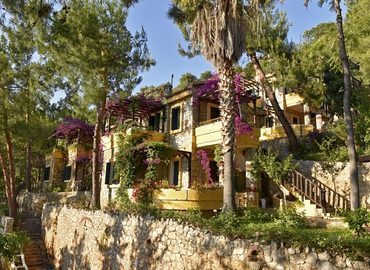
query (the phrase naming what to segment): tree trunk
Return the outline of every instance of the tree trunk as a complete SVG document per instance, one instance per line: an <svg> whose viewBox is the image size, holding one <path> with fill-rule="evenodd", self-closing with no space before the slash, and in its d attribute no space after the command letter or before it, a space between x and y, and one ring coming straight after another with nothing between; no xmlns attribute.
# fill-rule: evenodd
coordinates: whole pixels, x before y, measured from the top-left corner
<svg viewBox="0 0 370 270"><path fill-rule="evenodd" d="M254 68L263 88L265 91L278 118L288 138L290 149L293 152L297 151L298 147L298 144L296 136L289 122L281 109L274 92L263 70L257 57L255 52L249 52L248 54L252 62Z"/></svg>
<svg viewBox="0 0 370 270"><path fill-rule="evenodd" d="M102 155L101 146L101 141L102 129L103 119L105 112L106 103L105 98L104 100L97 109L95 125L94 132L93 146L92 169L92 187L91 208L100 208L100 178L102 162L101 159Z"/></svg>
<svg viewBox="0 0 370 270"><path fill-rule="evenodd" d="M0 165L2 170L3 176L5 183L5 190L8 203L8 208L9 214L11 217L15 217L16 213L16 208L15 203L14 205L15 200L13 200L14 195L12 194L11 187L11 183L9 175L8 166L7 162L6 162L4 157L3 156L1 152L0 154Z"/></svg>
<svg viewBox="0 0 370 270"><path fill-rule="evenodd" d="M359 194L359 184L357 162L356 151L355 146L353 124L350 101L351 97L351 93L350 72L349 62L346 50L345 43L342 18L342 14L339 0L334 0L334 6L336 13L336 23L338 32L338 36L340 57L343 66L344 92L343 100L344 106L344 116L345 124L347 135L347 148L349 159L350 180L351 200L351 210L357 209L360 205Z"/></svg>
<svg viewBox="0 0 370 270"><path fill-rule="evenodd" d="M13 150L13 146L8 126L8 118L7 111L4 107L3 118L4 130L6 148L7 156L7 164L5 163L3 159L2 160L2 164L4 164L6 169L8 182L6 185L8 190L7 193L8 202L9 206L9 213L11 217L15 217L17 208L16 206L15 189L15 184L16 180L15 175L15 170ZM5 174L3 178L6 178ZM3 171L4 173L4 168Z"/></svg>
<svg viewBox="0 0 370 270"><path fill-rule="evenodd" d="M234 77L234 72L232 62L228 62L218 69L218 73L220 77L219 89L220 93L220 112L222 127L221 126L222 140L223 166L224 170L223 177L223 211L235 211L235 201L234 178L234 142L235 138L234 119L235 118L234 114L235 96L233 79Z"/></svg>
<svg viewBox="0 0 370 270"><path fill-rule="evenodd" d="M30 136L27 138L26 157L26 163L25 182L26 188L29 193L31 190L31 183L32 157L32 144ZM27 93L27 103L25 119L27 127L30 133L30 91L29 86L30 88L30 83L28 84Z"/></svg>
<svg viewBox="0 0 370 270"><path fill-rule="evenodd" d="M31 177L32 163L31 165L32 159L32 143L30 138L27 139L26 159L26 165L25 182L26 188L28 192L31 192L32 187L31 186Z"/></svg>

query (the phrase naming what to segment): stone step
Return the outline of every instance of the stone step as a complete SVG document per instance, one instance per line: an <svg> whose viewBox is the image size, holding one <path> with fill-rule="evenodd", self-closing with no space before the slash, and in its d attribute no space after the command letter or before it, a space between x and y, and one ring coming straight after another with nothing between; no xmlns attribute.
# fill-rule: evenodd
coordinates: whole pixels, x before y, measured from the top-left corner
<svg viewBox="0 0 370 270"><path fill-rule="evenodd" d="M29 270L39 270L54 269L47 266L48 256L45 249L42 237L41 230L41 219L37 217L30 215L21 215L20 229L26 231L30 239L30 241L23 251L25 258L25 260Z"/></svg>

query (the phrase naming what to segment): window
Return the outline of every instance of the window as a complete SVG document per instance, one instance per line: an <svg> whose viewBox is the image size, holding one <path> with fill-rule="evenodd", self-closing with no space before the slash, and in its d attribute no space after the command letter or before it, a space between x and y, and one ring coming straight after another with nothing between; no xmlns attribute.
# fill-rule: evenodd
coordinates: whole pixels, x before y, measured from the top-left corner
<svg viewBox="0 0 370 270"><path fill-rule="evenodd" d="M220 116L220 109L217 107L211 106L210 109L210 119L212 119L219 118Z"/></svg>
<svg viewBox="0 0 370 270"><path fill-rule="evenodd" d="M63 176L63 180L66 181L70 180L71 178L72 167L70 166L65 166Z"/></svg>
<svg viewBox="0 0 370 270"><path fill-rule="evenodd" d="M177 130L180 129L180 107L174 107L176 108L172 108L171 113L171 131Z"/></svg>
<svg viewBox="0 0 370 270"><path fill-rule="evenodd" d="M173 160L173 171L172 171L173 173L172 182L171 184L175 186L178 186L179 182L179 176L180 162L179 160L175 160L174 162Z"/></svg>
<svg viewBox="0 0 370 270"><path fill-rule="evenodd" d="M266 127L273 127L273 121L274 123L273 119L273 118L274 117L270 116L266 118Z"/></svg>
<svg viewBox="0 0 370 270"><path fill-rule="evenodd" d="M155 115L150 115L149 118L149 127L151 130L158 131L160 130L160 113L156 113Z"/></svg>
<svg viewBox="0 0 370 270"><path fill-rule="evenodd" d="M117 174L117 170L113 163L112 162L108 162L109 163L106 163L105 180L105 184L107 185L114 184L118 184L119 182L118 178L117 180L116 178Z"/></svg>
<svg viewBox="0 0 370 270"><path fill-rule="evenodd" d="M50 175L50 167L45 167L44 169L43 180L45 181L49 181Z"/></svg>
<svg viewBox="0 0 370 270"><path fill-rule="evenodd" d="M293 117L293 124L299 124L299 119L297 117Z"/></svg>

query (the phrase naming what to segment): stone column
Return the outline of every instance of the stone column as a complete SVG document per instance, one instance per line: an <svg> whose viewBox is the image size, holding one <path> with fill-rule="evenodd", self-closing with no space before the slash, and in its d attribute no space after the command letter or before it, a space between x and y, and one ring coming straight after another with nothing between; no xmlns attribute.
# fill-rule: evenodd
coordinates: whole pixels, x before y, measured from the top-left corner
<svg viewBox="0 0 370 270"><path fill-rule="evenodd" d="M307 125L311 124L310 115L310 109L308 105L306 104L303 105L304 117L304 124Z"/></svg>
<svg viewBox="0 0 370 270"><path fill-rule="evenodd" d="M11 233L13 230L14 219L10 217L4 216L1 219L1 232L4 234Z"/></svg>
<svg viewBox="0 0 370 270"><path fill-rule="evenodd" d="M319 131L323 130L322 129L323 124L322 120L322 116L321 114L317 114L316 117L316 129Z"/></svg>
<svg viewBox="0 0 370 270"><path fill-rule="evenodd" d="M181 182L182 186L183 189L187 189L190 188L189 181L189 162L187 158L183 157L181 160L182 166L182 179L181 177L182 183Z"/></svg>
<svg viewBox="0 0 370 270"><path fill-rule="evenodd" d="M251 172L253 168L252 167L252 162L250 161L246 161L245 163L245 167L246 173L245 171L246 177L246 188L249 189L252 183L258 190L259 187L255 185L258 185L252 175Z"/></svg>

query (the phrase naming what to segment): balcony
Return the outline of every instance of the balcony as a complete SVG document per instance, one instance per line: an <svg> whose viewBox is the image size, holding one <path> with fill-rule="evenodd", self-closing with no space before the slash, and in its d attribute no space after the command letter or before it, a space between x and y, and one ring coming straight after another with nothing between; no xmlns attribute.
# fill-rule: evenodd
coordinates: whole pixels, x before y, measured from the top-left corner
<svg viewBox="0 0 370 270"><path fill-rule="evenodd" d="M212 210L221 208L223 203L223 188L201 189L181 189L161 188L155 191L154 196L154 204L158 209L179 210L195 209L206 210ZM132 189L128 189L128 193L130 198L132 198Z"/></svg>
<svg viewBox="0 0 370 270"><path fill-rule="evenodd" d="M143 128L139 127L134 127L136 128L131 128L127 129L126 134L127 135L139 136L146 135L148 136L148 139L145 141L152 142L164 142L165 140L165 134L161 132L157 131L149 130L144 127Z"/></svg>
<svg viewBox="0 0 370 270"><path fill-rule="evenodd" d="M274 126L276 127L266 128L261 128L261 135L259 139L260 141L264 141L269 140L278 139L287 137L285 132L282 126ZM292 125L293 130L297 137L300 137L305 136L312 132L314 129L313 125L295 124Z"/></svg>
<svg viewBox="0 0 370 270"><path fill-rule="evenodd" d="M296 93L290 93L285 95L286 105L287 108L292 107L298 105L302 105L303 103L303 98L301 97Z"/></svg>
<svg viewBox="0 0 370 270"><path fill-rule="evenodd" d="M214 119L214 120L203 122L195 129L196 143L197 147L203 147L216 145L221 144L222 140L221 127L221 121L218 119ZM236 139L237 148L257 148L259 144L260 128L253 128L253 133L249 134L238 135Z"/></svg>
<svg viewBox="0 0 370 270"><path fill-rule="evenodd" d="M134 127L136 128L131 128L127 129L125 133L120 132L116 132L108 135L104 135L102 138L102 144L104 145L104 149L109 149L113 148L118 145L118 143L120 140L122 135L124 136L128 135L139 136L146 134L148 135L148 139L145 141L150 142L164 142L165 140L165 134L161 132L148 130L144 128L140 128Z"/></svg>

